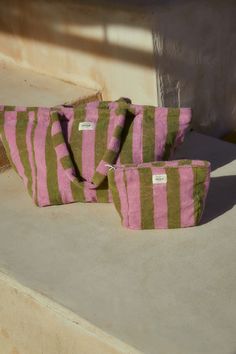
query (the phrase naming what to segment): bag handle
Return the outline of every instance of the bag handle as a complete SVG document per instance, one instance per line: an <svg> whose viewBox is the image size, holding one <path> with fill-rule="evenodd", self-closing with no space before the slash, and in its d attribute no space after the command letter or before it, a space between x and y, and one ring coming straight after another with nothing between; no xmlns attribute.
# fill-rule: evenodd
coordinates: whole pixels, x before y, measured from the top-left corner
<svg viewBox="0 0 236 354"><path fill-rule="evenodd" d="M51 118L52 124L51 131L52 143L56 153L57 159L61 164L64 169L67 176L78 188L82 189L86 187L90 189L95 189L100 186L107 176L110 165L114 164L118 156L120 150L122 133L124 128L127 115L126 113L127 105L123 103L118 105L119 113L116 119L114 127L111 138L105 151L103 156L96 169L91 182L85 180L83 181L79 181L76 175L74 164L72 160L66 143L63 134L58 112L53 110L51 113Z"/></svg>

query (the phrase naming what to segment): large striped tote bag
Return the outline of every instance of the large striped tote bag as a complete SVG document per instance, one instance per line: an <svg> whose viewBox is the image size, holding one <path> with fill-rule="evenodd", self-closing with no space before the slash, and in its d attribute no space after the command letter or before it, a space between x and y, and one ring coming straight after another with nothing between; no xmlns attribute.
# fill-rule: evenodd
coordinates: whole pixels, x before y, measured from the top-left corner
<svg viewBox="0 0 236 354"><path fill-rule="evenodd" d="M4 109L0 115L0 129L1 137L11 163L23 180L30 194L37 205L42 206L68 203L76 201L85 202L108 202L113 199L108 189L107 172L107 164L138 163L165 158L169 158L175 147L182 141L191 119L191 110L186 108L179 109L159 108L149 106L133 105L122 100L114 102L101 102L97 101L73 107L61 107L55 111L47 108L24 108L20 107Z"/></svg>
<svg viewBox="0 0 236 354"><path fill-rule="evenodd" d="M97 201L97 194L103 194L104 189L107 195L107 186L103 187L103 183L107 175L108 169L108 164L114 163L118 154L120 147L121 136L126 118L125 114L125 110L116 111L116 118L113 125L109 141L97 166L93 171L92 178L83 178L79 171L74 158L81 146L79 141L78 146L73 152L71 149L68 138L73 132L74 126L71 125L72 121L73 109L69 108L64 108L64 112L53 111L47 108L40 108L35 111L23 110L4 111L0 116L0 132L2 141L12 165L23 181L35 203L39 206L44 206L56 204L63 204L78 201L84 201L86 202ZM84 121L76 130L84 130L90 132L92 121L87 123ZM86 144L84 148L93 152L90 146Z"/></svg>
<svg viewBox="0 0 236 354"><path fill-rule="evenodd" d="M202 215L208 190L210 178L210 163L206 161L202 161L178 160L179 161L157 162L136 165L112 166L108 174L109 184L115 206L120 215L123 226L132 229L159 229L187 227L193 226L198 224Z"/></svg>

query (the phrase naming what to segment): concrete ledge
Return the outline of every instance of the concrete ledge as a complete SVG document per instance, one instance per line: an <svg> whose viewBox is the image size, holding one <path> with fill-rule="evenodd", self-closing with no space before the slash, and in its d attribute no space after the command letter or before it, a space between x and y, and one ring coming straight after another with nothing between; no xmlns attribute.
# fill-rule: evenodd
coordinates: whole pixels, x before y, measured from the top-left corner
<svg viewBox="0 0 236 354"><path fill-rule="evenodd" d="M93 353L100 354L138 354L141 353L118 340L106 334L83 319L44 296L25 287L6 275L0 272L0 354L57 354L61 353L72 354L89 354Z"/></svg>
<svg viewBox="0 0 236 354"><path fill-rule="evenodd" d="M79 86L71 82L67 82L23 68L11 62L0 60L0 75L1 79L0 100L0 104L10 105L31 106L39 106L50 107L65 103L71 104L75 104L82 101L97 99L101 96L100 92L95 90Z"/></svg>

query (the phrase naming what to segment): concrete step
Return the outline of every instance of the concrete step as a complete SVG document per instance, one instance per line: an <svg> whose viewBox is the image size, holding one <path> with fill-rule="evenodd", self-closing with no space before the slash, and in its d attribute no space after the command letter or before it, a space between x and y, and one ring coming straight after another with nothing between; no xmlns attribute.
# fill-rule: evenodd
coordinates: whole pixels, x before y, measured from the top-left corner
<svg viewBox="0 0 236 354"><path fill-rule="evenodd" d="M0 176L0 354L89 354L140 353L223 354L235 352L236 304L235 267L236 240L235 235L236 221L236 175L236 149L235 145L192 132L175 156L182 157L208 158L213 164L212 180L202 224L198 227L174 230L129 231L121 227L118 215L112 204L76 204L42 208L35 207L14 170L5 171Z"/></svg>
<svg viewBox="0 0 236 354"><path fill-rule="evenodd" d="M82 101L97 99L101 96L100 92L92 89L79 86L71 82L66 82L62 80L35 72L29 69L24 68L11 62L0 60L0 75L1 79L0 100L0 104L30 106L39 106L50 107L65 103L71 104L75 104Z"/></svg>

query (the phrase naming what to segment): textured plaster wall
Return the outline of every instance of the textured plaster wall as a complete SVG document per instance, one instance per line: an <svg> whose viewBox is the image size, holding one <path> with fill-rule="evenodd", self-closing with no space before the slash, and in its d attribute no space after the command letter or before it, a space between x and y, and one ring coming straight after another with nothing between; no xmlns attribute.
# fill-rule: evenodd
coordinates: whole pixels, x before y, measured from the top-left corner
<svg viewBox="0 0 236 354"><path fill-rule="evenodd" d="M166 0L159 3L155 9L155 25L154 33L156 64L156 69L158 70L161 99L164 105L192 106L193 110L193 127L199 131L212 135L219 136L236 127L236 1L226 0L202 0L198 1L190 0Z"/></svg>

